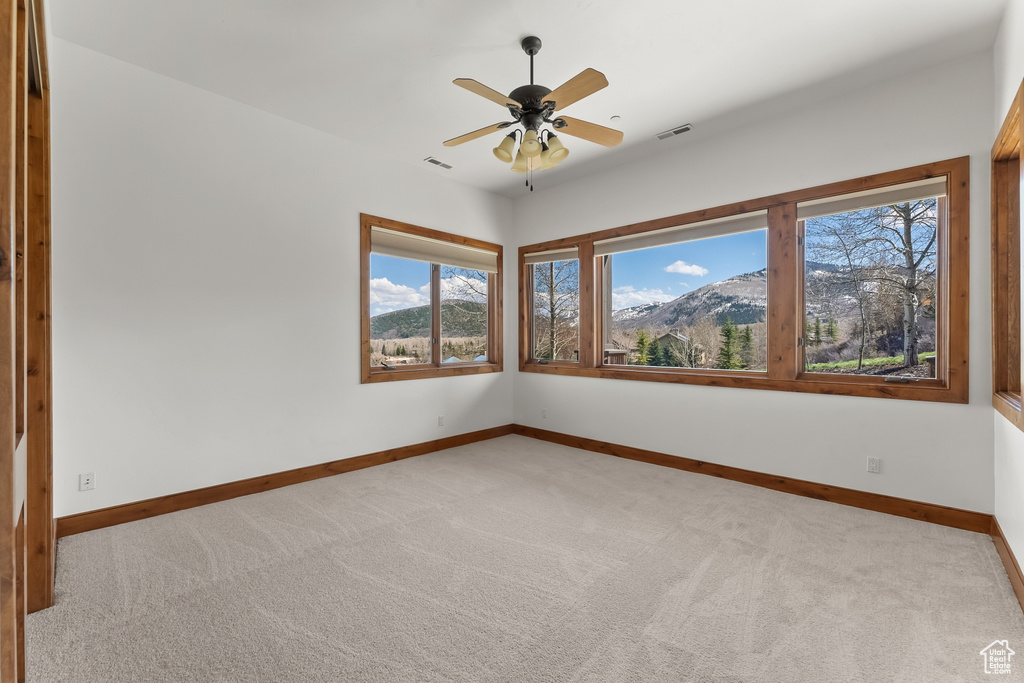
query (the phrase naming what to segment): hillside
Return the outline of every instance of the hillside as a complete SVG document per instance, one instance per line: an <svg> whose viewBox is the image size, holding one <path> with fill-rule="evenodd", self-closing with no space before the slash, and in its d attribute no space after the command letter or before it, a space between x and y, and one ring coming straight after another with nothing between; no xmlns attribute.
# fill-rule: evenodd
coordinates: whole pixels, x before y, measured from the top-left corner
<svg viewBox="0 0 1024 683"><path fill-rule="evenodd" d="M704 286L669 302L654 306L650 305L617 311L612 315L620 329L667 329L692 325L699 319L709 315L714 316L719 325L728 318L737 324L749 324L763 320L767 310L766 269L737 276ZM638 315L636 309L648 308Z"/></svg>
<svg viewBox="0 0 1024 683"><path fill-rule="evenodd" d="M426 305L382 314L370 318L371 330L371 339L403 339L413 337L430 337L430 306ZM441 314L446 337L477 337L486 335L486 303L451 300L442 302Z"/></svg>
<svg viewBox="0 0 1024 683"><path fill-rule="evenodd" d="M619 329L668 329L693 325L699 319L711 315L719 326L728 318L735 324L744 325L764 321L767 315L767 270L763 269L706 285L666 303L654 302L613 312L613 319ZM855 306L851 286L840 280L839 268L830 264L807 262L805 272L809 290L831 292L831 301L839 306L838 317L845 315ZM812 313L818 313L813 298L809 296L808 305Z"/></svg>
<svg viewBox="0 0 1024 683"><path fill-rule="evenodd" d="M621 326L626 321L632 320L646 315L659 308L664 304L661 302L653 302L631 307L613 311L612 315L613 321Z"/></svg>

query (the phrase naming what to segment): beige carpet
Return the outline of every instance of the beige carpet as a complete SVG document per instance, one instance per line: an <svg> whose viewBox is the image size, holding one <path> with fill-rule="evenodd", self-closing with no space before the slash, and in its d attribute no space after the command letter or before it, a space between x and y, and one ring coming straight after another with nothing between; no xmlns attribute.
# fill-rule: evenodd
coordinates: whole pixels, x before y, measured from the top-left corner
<svg viewBox="0 0 1024 683"><path fill-rule="evenodd" d="M183 512L61 539L59 543L56 606L27 619L29 681L638 681L795 682L808 681L986 681L980 650L998 638L1020 653L1014 673L999 680L1024 680L1024 618L989 537L563 447L517 436L507 437Z"/></svg>

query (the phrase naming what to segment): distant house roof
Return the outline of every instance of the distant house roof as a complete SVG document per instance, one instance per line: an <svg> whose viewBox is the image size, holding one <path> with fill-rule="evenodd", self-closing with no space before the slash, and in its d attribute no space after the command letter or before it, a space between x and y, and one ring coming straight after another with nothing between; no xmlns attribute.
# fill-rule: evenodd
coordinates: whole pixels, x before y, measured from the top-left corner
<svg viewBox="0 0 1024 683"><path fill-rule="evenodd" d="M475 356L473 360L476 361L487 361L487 357L486 354L480 354L482 355Z"/></svg>
<svg viewBox="0 0 1024 683"><path fill-rule="evenodd" d="M460 361L462 360L455 356L452 356L448 358L443 360L442 362L445 363L462 362Z"/></svg>

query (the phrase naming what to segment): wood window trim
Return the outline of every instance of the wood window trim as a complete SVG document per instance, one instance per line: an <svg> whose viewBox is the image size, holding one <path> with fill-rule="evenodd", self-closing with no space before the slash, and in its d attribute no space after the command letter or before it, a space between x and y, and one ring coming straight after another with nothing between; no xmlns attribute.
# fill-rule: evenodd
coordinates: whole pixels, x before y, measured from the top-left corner
<svg viewBox="0 0 1024 683"><path fill-rule="evenodd" d="M594 263L592 241L581 244L574 238L563 238L519 248L518 254L519 371L529 371L529 367L539 367L550 373L579 375L595 368L598 360L600 325L600 318L597 314L596 303L596 291L599 287L600 270ZM566 248L576 248L579 262L579 353L577 361L565 360L539 360L532 357L534 342L532 331L532 268L526 261L526 255Z"/></svg>
<svg viewBox="0 0 1024 683"><path fill-rule="evenodd" d="M1024 431L1021 392L1022 381L1021 340L1021 280L1020 202L1022 187L1021 149L1024 138L1024 83L1023 81L1012 102L991 150L992 178L991 197L992 283L992 337L993 407L1020 430Z"/></svg>
<svg viewBox="0 0 1024 683"><path fill-rule="evenodd" d="M799 392L957 403L969 402L968 368L969 356L969 157L961 157L637 223L587 234L519 247L520 371L562 375ZM593 344L601 333L603 296L601 269L593 262L593 242L761 210L768 210L768 366L766 372L604 365L597 353L581 353L581 363L539 363L530 357L529 303L532 296L524 254L560 248L577 247L581 256L589 254L588 264L581 262L581 329ZM803 349L797 345L803 330L802 246L798 243L797 203L941 176L947 176L948 221L940 227L939 263L940 283L937 331L946 355L937 368L938 379L902 384L891 383L878 376L807 373L803 371ZM591 272L588 282L582 282L584 272Z"/></svg>
<svg viewBox="0 0 1024 683"><path fill-rule="evenodd" d="M360 251L361 383L371 383L492 373L503 371L502 317L503 313L503 251L501 245L366 214L360 214ZM370 280L371 228L375 226L422 237L493 251L497 254L497 273L492 273L488 279L487 362L467 362L456 365L441 365L438 349L441 343L440 306L431 312L432 337L438 340L433 346L431 363L397 368L371 367ZM440 274L432 268L431 279L431 302L440 302Z"/></svg>

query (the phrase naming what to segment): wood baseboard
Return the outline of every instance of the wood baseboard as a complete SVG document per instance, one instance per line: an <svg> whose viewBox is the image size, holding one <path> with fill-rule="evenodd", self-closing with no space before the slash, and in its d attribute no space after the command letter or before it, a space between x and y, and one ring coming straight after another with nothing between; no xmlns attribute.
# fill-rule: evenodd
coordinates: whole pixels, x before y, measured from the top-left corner
<svg viewBox="0 0 1024 683"><path fill-rule="evenodd" d="M1011 549L1005 538L996 518L993 517L990 533L1018 600L1024 611L1024 574Z"/></svg>
<svg viewBox="0 0 1024 683"><path fill-rule="evenodd" d="M274 489L507 435L516 434L580 449L721 478L788 493L990 535L1002 560L1014 591L1024 611L1024 574L993 515L773 475L581 437L515 424L511 424L417 444L248 479L59 518L55 521L56 537L62 537Z"/></svg>
<svg viewBox="0 0 1024 683"><path fill-rule="evenodd" d="M712 476L771 489L792 494L895 515L985 534L991 533L992 515L834 486L768 474L677 456L519 425L515 425L513 433L581 449Z"/></svg>
<svg viewBox="0 0 1024 683"><path fill-rule="evenodd" d="M502 436L513 433L512 424L354 457L218 485L58 518L56 522L56 534L58 538L195 507L374 466Z"/></svg>

